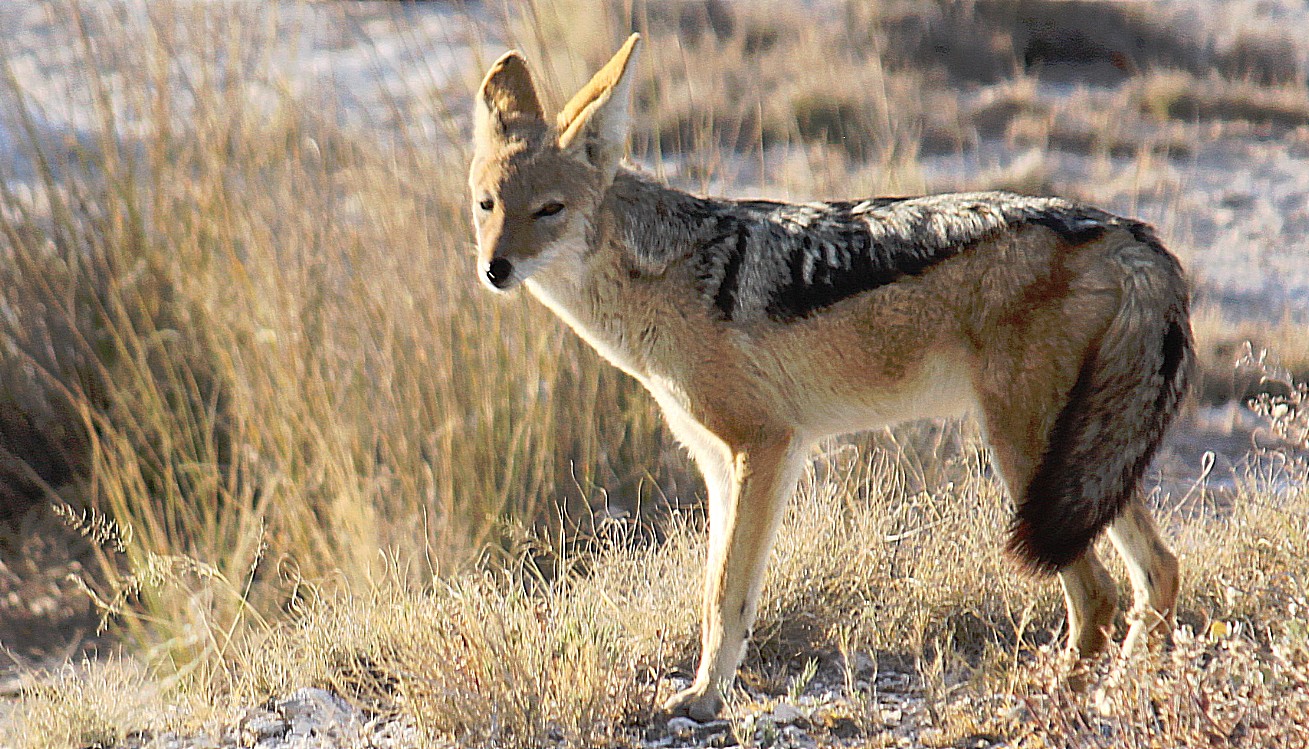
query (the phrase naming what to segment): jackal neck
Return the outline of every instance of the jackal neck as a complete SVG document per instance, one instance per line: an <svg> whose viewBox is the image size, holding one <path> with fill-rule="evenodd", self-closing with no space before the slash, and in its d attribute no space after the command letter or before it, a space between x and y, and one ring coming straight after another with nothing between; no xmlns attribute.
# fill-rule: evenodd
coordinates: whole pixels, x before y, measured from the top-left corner
<svg viewBox="0 0 1309 749"><path fill-rule="evenodd" d="M605 206L613 227L613 237L640 272L651 275L662 274L672 263L690 258L698 248L714 238L715 217L724 211L725 202L699 197L664 185L651 177L636 171L623 168L619 170L606 197Z"/></svg>

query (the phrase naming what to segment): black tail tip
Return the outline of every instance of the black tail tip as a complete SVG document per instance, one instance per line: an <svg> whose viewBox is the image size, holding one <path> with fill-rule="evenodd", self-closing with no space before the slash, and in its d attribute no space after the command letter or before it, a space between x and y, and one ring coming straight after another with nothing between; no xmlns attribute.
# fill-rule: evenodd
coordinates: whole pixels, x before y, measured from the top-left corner
<svg viewBox="0 0 1309 749"><path fill-rule="evenodd" d="M1080 536L1038 531L1028 520L1018 519L1012 527L1006 549L1008 553L1025 570L1038 575L1051 575L1075 561L1084 554L1094 540L1094 536Z"/></svg>

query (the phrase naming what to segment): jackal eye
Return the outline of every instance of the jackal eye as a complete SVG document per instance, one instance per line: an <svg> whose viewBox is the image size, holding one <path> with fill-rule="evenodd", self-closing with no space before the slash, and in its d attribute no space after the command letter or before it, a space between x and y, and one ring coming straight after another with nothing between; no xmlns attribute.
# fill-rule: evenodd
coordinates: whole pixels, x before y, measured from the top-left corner
<svg viewBox="0 0 1309 749"><path fill-rule="evenodd" d="M483 211L491 211L495 205L494 200L489 197L485 197L478 203L478 207Z"/></svg>
<svg viewBox="0 0 1309 749"><path fill-rule="evenodd" d="M533 214L533 218L544 218L554 216L563 211L565 206L561 203L556 201L552 201L544 205Z"/></svg>

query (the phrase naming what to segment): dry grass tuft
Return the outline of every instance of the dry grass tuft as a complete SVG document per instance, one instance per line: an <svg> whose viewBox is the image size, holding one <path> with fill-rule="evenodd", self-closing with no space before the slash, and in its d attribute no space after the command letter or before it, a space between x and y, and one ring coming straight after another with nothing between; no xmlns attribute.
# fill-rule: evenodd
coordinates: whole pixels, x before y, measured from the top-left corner
<svg viewBox="0 0 1309 749"><path fill-rule="evenodd" d="M621 621L625 612L592 597L587 581L544 582L500 573L458 574L426 592L407 591L401 581L384 584L366 594L341 596L307 607L292 626L281 628L256 648L233 675L239 695L280 694L305 684L323 685L351 699L384 711L400 709L417 719L419 727L431 736L470 745L537 746L552 739L575 747L609 744L634 717L649 715L653 690L644 659L654 654L633 644Z"/></svg>
<svg viewBox="0 0 1309 749"><path fill-rule="evenodd" d="M1284 131L1309 125L1309 90L1301 83L1276 87L1262 86L1247 80L1232 81L1213 76L1206 78L1178 73L1163 73L1147 77L1136 85L1132 95L1141 111L1159 119L1173 119L1189 122L1204 121L1240 121Z"/></svg>
<svg viewBox="0 0 1309 749"><path fill-rule="evenodd" d="M1277 321L1233 320L1216 307L1202 307L1194 314L1193 323L1199 367L1194 392L1200 402L1209 405L1219 405L1233 401L1243 403L1260 392L1268 392L1261 371L1241 364L1250 349L1255 353L1264 352L1281 368L1286 370L1286 379L1296 382L1309 382L1309 342L1304 335L1305 323L1289 311Z"/></svg>
<svg viewBox="0 0 1309 749"><path fill-rule="evenodd" d="M39 685L29 687L20 693L17 709L0 724L0 740L4 745L32 749L64 749L70 747L114 746L132 732L162 728L169 724L169 704L174 702L155 678L137 664L130 661L103 660L83 662L76 666L69 664L55 672L42 674Z"/></svg>

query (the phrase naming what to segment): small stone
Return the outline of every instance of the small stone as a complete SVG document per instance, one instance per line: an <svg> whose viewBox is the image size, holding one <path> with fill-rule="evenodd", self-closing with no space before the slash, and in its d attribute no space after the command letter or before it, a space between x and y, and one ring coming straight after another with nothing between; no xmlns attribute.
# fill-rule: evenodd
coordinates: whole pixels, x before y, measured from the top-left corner
<svg viewBox="0 0 1309 749"><path fill-rule="evenodd" d="M787 747L791 747L797 749L816 749L817 745L817 741L806 733L806 732L794 725L788 725L781 729L782 744Z"/></svg>
<svg viewBox="0 0 1309 749"><path fill-rule="evenodd" d="M804 714L796 707L787 703L782 703L775 705L771 712L772 718L775 723L779 725L786 725L807 722Z"/></svg>
<svg viewBox="0 0 1309 749"><path fill-rule="evenodd" d="M901 691L907 689L913 681L909 675L892 671L884 671L879 673L876 679L876 686L881 691Z"/></svg>
<svg viewBox="0 0 1309 749"><path fill-rule="evenodd" d="M756 740L760 745L765 747L770 746L775 743L778 733L778 726L769 715L757 715L754 721L754 736Z"/></svg>
<svg viewBox="0 0 1309 749"><path fill-rule="evenodd" d="M875 675L878 670L877 664L870 656L865 653L855 653L851 661L848 665L851 669L855 677L862 680L867 679Z"/></svg>
<svg viewBox="0 0 1309 749"><path fill-rule="evenodd" d="M152 731L144 730L129 732L124 738L123 745L124 749L139 749L151 743L153 736Z"/></svg>
<svg viewBox="0 0 1309 749"><path fill-rule="evenodd" d="M290 727L286 720L277 714L266 710L256 709L248 712L242 721L241 726L242 733L249 738L246 743L256 743L265 739L279 737L287 733Z"/></svg>
<svg viewBox="0 0 1309 749"><path fill-rule="evenodd" d="M704 724L700 724L694 735L695 740L700 744L715 747L733 746L739 743L735 739L730 722L723 720L716 720Z"/></svg>
<svg viewBox="0 0 1309 749"><path fill-rule="evenodd" d="M705 740L704 745L716 749L729 749L740 745L733 734L730 730L714 734Z"/></svg>
<svg viewBox="0 0 1309 749"><path fill-rule="evenodd" d="M326 690L317 688L303 688L277 703L278 710L290 723L290 732L295 735L308 736L328 735L338 737L356 737L360 732L365 719L362 712L338 696Z"/></svg>
<svg viewBox="0 0 1309 749"><path fill-rule="evenodd" d="M701 725L688 717L672 717L668 721L666 729L668 733L679 738L689 738L693 736Z"/></svg>
<svg viewBox="0 0 1309 749"><path fill-rule="evenodd" d="M293 693L278 703L278 710L289 720L294 721L301 718L311 718L341 724L359 720L362 716L360 711L342 698L329 691L318 688L303 688Z"/></svg>
<svg viewBox="0 0 1309 749"><path fill-rule="evenodd" d="M848 739L852 739L861 735L862 731L858 723L854 719L847 717L843 717L834 721L829 728L829 733L839 738Z"/></svg>
<svg viewBox="0 0 1309 749"><path fill-rule="evenodd" d="M370 736L371 743L380 749L395 746L415 746L419 744L420 733L416 726L405 719L397 716L380 716L371 720L364 728Z"/></svg>

